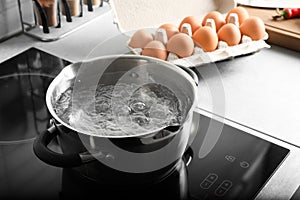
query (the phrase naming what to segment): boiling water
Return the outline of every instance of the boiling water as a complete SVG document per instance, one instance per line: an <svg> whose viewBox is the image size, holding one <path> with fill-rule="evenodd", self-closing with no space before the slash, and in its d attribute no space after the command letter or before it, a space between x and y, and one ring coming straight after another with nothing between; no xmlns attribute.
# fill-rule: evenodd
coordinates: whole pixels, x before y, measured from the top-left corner
<svg viewBox="0 0 300 200"><path fill-rule="evenodd" d="M180 125L182 118L181 103L173 92L163 85L151 83L140 86L133 84L103 85L98 85L96 92L88 89L77 91L73 93L74 89L70 88L60 95L54 104L54 109L58 116L65 122L81 132L90 133L101 135L117 136L122 135L134 135L153 130L157 130L167 126L176 125Z"/></svg>

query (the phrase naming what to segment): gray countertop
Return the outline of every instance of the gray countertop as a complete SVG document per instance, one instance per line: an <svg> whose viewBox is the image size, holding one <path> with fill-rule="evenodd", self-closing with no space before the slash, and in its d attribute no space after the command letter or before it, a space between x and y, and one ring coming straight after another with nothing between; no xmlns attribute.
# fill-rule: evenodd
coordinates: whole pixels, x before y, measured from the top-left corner
<svg viewBox="0 0 300 200"><path fill-rule="evenodd" d="M224 104L225 110L225 117L250 127L257 129L270 135L299 146L300 144L300 117L299 113L300 107L300 92L299 88L300 84L300 52L293 51L270 44L271 48L262 50L252 55L245 56L222 62L216 64L220 74L224 90L225 98ZM212 111L213 109L211 97L206 88L205 84L201 84L199 89L200 97L200 102L199 106L207 110ZM209 81L212 82L219 80L219 76L211 76ZM205 68L198 68L199 72L205 71Z"/></svg>
<svg viewBox="0 0 300 200"><path fill-rule="evenodd" d="M300 85L300 53L273 45L272 44L270 49L264 49L254 54L236 58L214 64L218 70L218 74L212 74L205 79L201 79L199 90L199 107L206 110L214 112L212 96L210 95L215 91L210 91L207 85L215 81L221 81L224 95L218 102L222 107L220 115L237 122L264 132L272 136L283 140L300 147L300 118L299 114L300 108L300 90L298 89ZM112 12L108 13L96 19L90 24L66 37L54 42L41 42L24 35L19 35L4 42L0 43L0 62L1 62L13 56L30 47L36 47L43 50L73 62L92 57L95 55L101 55L102 53L98 52L100 44L121 34L113 22ZM204 66L196 68L200 74L206 71L210 66ZM109 55L110 52L105 48Z"/></svg>

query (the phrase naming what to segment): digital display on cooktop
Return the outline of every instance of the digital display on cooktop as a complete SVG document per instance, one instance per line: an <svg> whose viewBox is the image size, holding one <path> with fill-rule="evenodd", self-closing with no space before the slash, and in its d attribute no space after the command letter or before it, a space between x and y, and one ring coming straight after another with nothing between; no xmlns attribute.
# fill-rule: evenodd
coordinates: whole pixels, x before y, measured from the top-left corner
<svg viewBox="0 0 300 200"><path fill-rule="evenodd" d="M69 193L84 197L88 196L87 187L94 190L99 197L104 197L104 192L109 190L113 194L124 194L117 188L112 188L108 185L100 187L80 176L76 178L76 171L72 169L64 169L48 165L37 158L32 149L34 138L39 134L47 129L50 117L45 101L45 95L49 84L61 70L70 62L35 48L31 48L0 64L0 188L0 199L62 199ZM224 124L221 135L213 149L204 158L199 158L199 152L205 134L212 119L200 114L200 121L198 133L191 146L186 152L185 157L192 157L191 162L182 164L177 173L151 186L152 190L145 188L139 193L134 188L129 192L131 199L144 199L151 194L156 195L155 199L160 199L162 192L165 194L164 199L214 199L240 199L247 200L254 199L258 193L287 155L289 150ZM51 145L51 149L59 151L58 142L54 141ZM176 197L168 197L168 194L179 195ZM143 194L135 198L134 194ZM181 191L188 196L182 195ZM187 188L181 186L185 184Z"/></svg>

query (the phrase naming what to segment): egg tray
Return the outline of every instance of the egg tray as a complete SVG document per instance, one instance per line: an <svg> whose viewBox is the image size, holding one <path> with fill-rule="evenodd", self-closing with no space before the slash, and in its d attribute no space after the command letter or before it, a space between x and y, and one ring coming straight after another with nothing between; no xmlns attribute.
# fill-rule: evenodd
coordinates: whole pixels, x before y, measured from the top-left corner
<svg viewBox="0 0 300 200"><path fill-rule="evenodd" d="M233 46L223 46L221 41L219 45L215 51L209 52L204 52L202 48L195 46L193 54L191 56L183 58L178 58L174 53L170 53L166 60L171 63L187 67L195 67L210 63L231 59L238 56L248 55L259 51L264 48L271 48L265 41L268 37L267 33L263 39L257 41L253 41L246 36L242 36L242 41L240 44ZM128 45L128 46L132 52L137 55L141 55L142 49L140 48L133 48Z"/></svg>

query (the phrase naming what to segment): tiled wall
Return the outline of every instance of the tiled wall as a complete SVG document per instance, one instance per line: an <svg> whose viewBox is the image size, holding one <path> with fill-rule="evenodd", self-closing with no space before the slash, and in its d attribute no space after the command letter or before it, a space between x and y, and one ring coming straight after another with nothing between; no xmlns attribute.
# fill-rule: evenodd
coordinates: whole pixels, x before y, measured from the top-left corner
<svg viewBox="0 0 300 200"><path fill-rule="evenodd" d="M21 31L22 30L20 17L18 5L18 0L0 0L0 41L4 40L8 37L13 35ZM32 0L20 0L24 20L29 22L33 22L33 15Z"/></svg>

